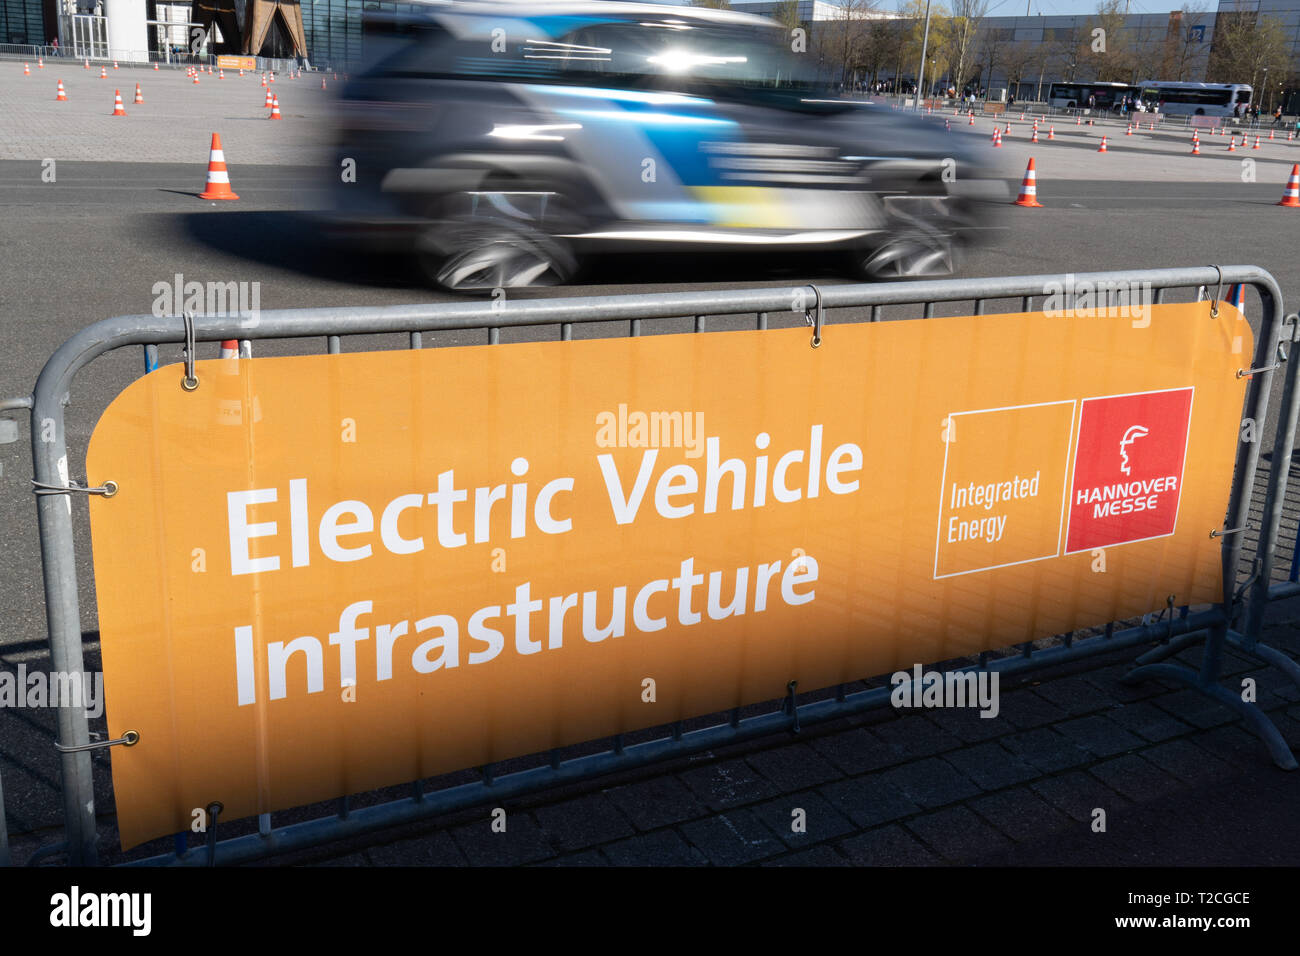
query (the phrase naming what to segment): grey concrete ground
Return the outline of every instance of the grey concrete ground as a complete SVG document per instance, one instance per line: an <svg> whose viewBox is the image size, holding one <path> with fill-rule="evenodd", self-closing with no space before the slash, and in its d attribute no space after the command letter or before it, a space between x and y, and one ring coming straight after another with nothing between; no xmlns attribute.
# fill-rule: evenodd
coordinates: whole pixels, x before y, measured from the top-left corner
<svg viewBox="0 0 1300 956"><path fill-rule="evenodd" d="M513 823L504 838L490 833L481 810L438 821L421 836L386 834L302 857L348 863L742 863L1071 862L1295 864L1299 845L1295 811L1300 776L1272 769L1258 744L1225 714L1180 691L1152 684L1133 691L1118 686L1123 657L1034 678L1006 695L1003 717L989 722L941 713L881 714L759 742L508 805ZM74 331L103 316L150 311L153 284L182 272L187 279L261 282L261 308L425 302L439 299L394 261L359 258L324 247L303 212L316 204L328 103L318 80L277 81L285 122L266 122L256 78L203 79L197 88L172 73L124 69L106 80L63 66L70 103L53 103L57 67L28 77L6 60L0 63L0 102L7 104L0 155L0 396L27 394L44 359ZM996 154L1016 185L1030 154L1036 159L1041 210L1011 209L988 241L971 250L960 274L973 277L1253 261L1275 274L1289 303L1300 300L1293 258L1300 212L1275 206L1298 148L1284 141L1225 156L1226 142L1203 138L1204 156L1191 158L1185 131L1123 135L1123 127L1109 127L1110 152L1095 153L1100 130L1057 128L1054 142L1027 145L1028 126L1012 118L1013 134ZM41 667L44 620L26 435L0 451L0 668ZM58 836L57 770L46 712L0 712L0 772L18 859ZM539 293L645 292L840 281L821 262L658 259L600 263L579 286ZM74 473L99 412L142 365L135 350L99 360L79 378L68 414ZM1234 656L1228 686L1250 672L1259 678L1262 701L1293 745L1300 745L1296 693L1276 673ZM212 131L221 132L238 203L199 201ZM83 623L92 667L96 655L93 585L83 503L78 503ZM113 859L112 801L105 758L100 757L97 800L105 859ZM1294 603L1276 608L1270 637L1289 649L1296 646ZM110 119L114 87L128 100L140 81L147 104ZM1082 812L1109 807L1109 834L1093 835ZM808 811L808 834L794 835L785 823L795 806ZM953 137L989 134L991 120L980 120L975 133L954 123ZM269 343L259 355L324 345ZM399 342L367 340L344 348L400 347ZM45 158L55 159L57 180L41 181ZM544 329L505 334L503 339L556 334ZM437 344L464 344L477 339L452 333ZM863 318L849 309L833 322Z"/></svg>

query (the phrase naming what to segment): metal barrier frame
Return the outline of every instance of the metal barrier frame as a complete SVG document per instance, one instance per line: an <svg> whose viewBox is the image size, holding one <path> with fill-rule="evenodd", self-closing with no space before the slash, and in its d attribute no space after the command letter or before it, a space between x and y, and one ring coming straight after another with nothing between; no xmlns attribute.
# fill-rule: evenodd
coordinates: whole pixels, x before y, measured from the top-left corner
<svg viewBox="0 0 1300 956"><path fill-rule="evenodd" d="M410 349L423 347L422 333L486 329L488 345L498 344L501 329L558 324L561 340L571 340L574 323L625 321L630 336L641 335L643 320L694 318L694 332L706 332L708 316L756 315L756 329L767 329L769 313L791 313L793 292L812 289L819 327L826 308L871 307L870 321L881 320L883 306L922 304L922 317L933 317L934 303L973 300L973 315L985 314L987 299L1019 299L1022 312L1065 275L1046 275L915 281L879 285L805 286L664 294L540 299L513 302L503 310L494 302L463 302L371 308L334 308L266 311L257 316L205 316L192 320L196 341L325 337L329 353L340 352L340 336L408 333ZM218 842L214 823L205 846L145 860L141 864L237 863L432 816L471 805L641 765L671 755L679 755L861 711L888 702L888 687L847 695L841 685L833 699L798 705L793 684L780 711L741 720L737 709L726 723L685 734L680 721L666 738L626 747L618 736L608 751L563 762L554 751L550 765L494 778L488 766L481 781L425 795L415 781L410 798L352 811L343 797L336 816L274 829L267 813L259 818L259 833ZM1020 646L1020 655L993 660L984 652L977 667L1008 673L1147 642L1161 641L1124 680L1131 683L1156 676L1195 688L1234 710L1266 744L1277 766L1294 770L1297 762L1264 711L1218 684L1223 643L1243 640L1233 628L1244 590L1236 588L1260 442L1239 442L1222 546L1223 600L1209 609L1160 620L1120 630L1108 623L1104 635L1075 641L1068 633L1060 646L1036 651L1031 643ZM56 350L39 375L31 401L31 439L36 482L70 488L63 409L77 373L98 356L125 346L144 346L147 369L156 367L158 344L185 342L186 328L182 318L138 315L103 320L81 330ZM1244 411L1263 430L1282 329L1283 298L1274 277L1257 266L1241 265L1073 274L1076 288L1083 283L1149 283L1159 304L1166 289L1201 289L1220 302L1227 283L1253 285L1264 302ZM37 503L52 668L66 672L84 671L71 505L66 494L42 494ZM63 705L58 712L66 841L38 850L38 857L63 850L72 865L94 865L97 834L90 753L74 749L90 743L84 709ZM1256 561L1271 561L1279 511L1276 468ZM1206 648L1199 671L1180 664L1152 662L1201 640ZM1288 369L1288 423L1300 410L1293 369ZM9 408L27 407L27 398L4 403ZM824 347L835 347L832 327Z"/></svg>

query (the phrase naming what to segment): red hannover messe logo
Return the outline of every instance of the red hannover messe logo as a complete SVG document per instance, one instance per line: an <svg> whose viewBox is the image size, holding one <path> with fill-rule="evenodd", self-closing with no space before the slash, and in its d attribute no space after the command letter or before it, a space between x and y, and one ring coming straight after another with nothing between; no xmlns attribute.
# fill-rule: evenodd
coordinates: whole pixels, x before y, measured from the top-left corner
<svg viewBox="0 0 1300 956"><path fill-rule="evenodd" d="M1185 388L1083 400L1071 488L1066 554L1170 535L1175 529L1181 491L1193 390Z"/></svg>

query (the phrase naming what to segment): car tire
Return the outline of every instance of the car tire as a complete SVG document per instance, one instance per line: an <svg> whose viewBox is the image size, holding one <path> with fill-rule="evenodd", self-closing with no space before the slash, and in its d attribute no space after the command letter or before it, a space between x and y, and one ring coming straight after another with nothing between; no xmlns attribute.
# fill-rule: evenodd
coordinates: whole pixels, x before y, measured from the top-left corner
<svg viewBox="0 0 1300 956"><path fill-rule="evenodd" d="M417 237L412 250L416 266L425 281L445 291L470 294L500 288L521 288L556 285L569 281L579 268L578 256L563 235L577 230L578 223L561 197L553 198L543 221L512 216L493 210L477 216L455 211L465 206L457 197L447 196L433 204L440 211L431 217L430 224ZM479 191L509 193L512 185L493 181Z"/></svg>

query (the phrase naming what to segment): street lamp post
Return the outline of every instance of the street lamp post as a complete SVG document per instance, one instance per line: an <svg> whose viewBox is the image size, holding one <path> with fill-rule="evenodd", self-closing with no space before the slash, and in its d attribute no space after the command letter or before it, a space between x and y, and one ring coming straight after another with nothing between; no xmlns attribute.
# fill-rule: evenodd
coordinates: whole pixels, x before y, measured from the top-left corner
<svg viewBox="0 0 1300 956"><path fill-rule="evenodd" d="M917 92L915 108L919 111L924 79L924 67L928 45L928 33L930 22L930 0L927 0L926 4L925 21L923 33L923 43L920 62L918 69L918 75Z"/></svg>

